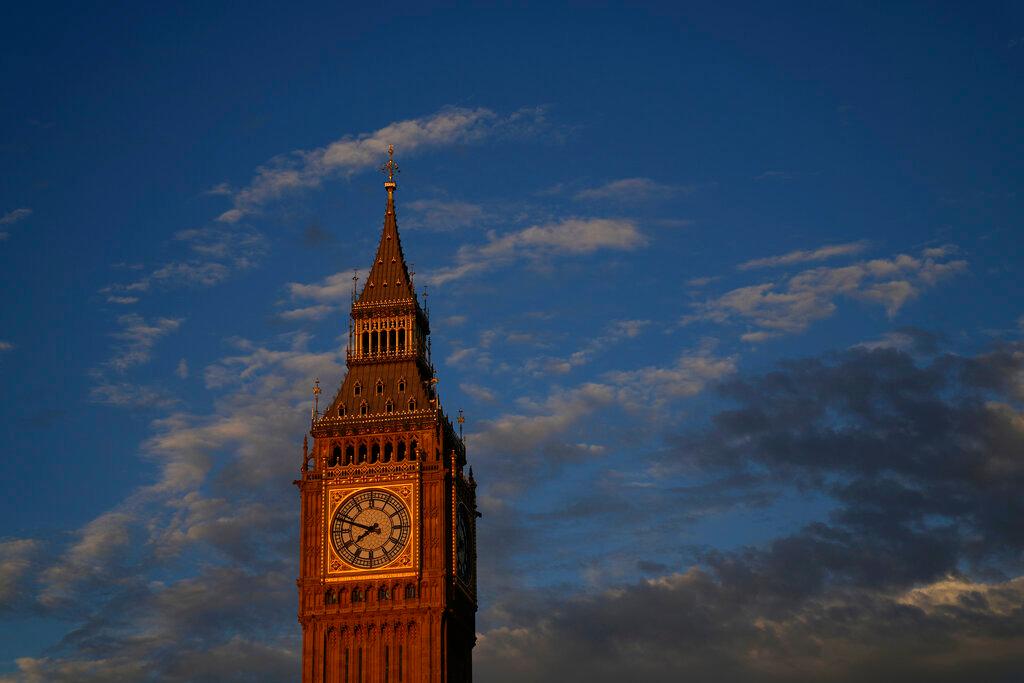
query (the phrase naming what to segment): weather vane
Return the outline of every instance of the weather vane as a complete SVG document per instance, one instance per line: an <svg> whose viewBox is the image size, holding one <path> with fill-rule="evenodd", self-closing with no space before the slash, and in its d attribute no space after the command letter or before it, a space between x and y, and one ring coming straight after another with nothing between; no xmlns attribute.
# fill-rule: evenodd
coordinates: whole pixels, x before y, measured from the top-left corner
<svg viewBox="0 0 1024 683"><path fill-rule="evenodd" d="M387 183L394 183L394 175L400 172L399 166L397 164L393 159L394 145L389 145L388 150L389 160L380 169L380 171L387 174Z"/></svg>
<svg viewBox="0 0 1024 683"><path fill-rule="evenodd" d="M463 426L465 422L465 417L462 409L460 408L458 412L458 416L457 421L459 425L459 432L460 440L463 440Z"/></svg>

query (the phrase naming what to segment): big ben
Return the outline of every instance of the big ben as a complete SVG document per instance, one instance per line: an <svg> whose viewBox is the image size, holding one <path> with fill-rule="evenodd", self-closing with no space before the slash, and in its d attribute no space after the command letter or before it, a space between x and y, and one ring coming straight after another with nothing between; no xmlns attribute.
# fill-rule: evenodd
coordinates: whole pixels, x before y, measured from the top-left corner
<svg viewBox="0 0 1024 683"><path fill-rule="evenodd" d="M472 469L467 472L464 442L441 405L429 349L430 326L427 313L418 301L401 246L395 208L396 168L391 147L385 168L386 207L379 245L361 291L354 289L348 336L347 372L334 397L320 411L319 386L311 424L312 445L305 447L301 479L297 481L301 502L299 601L298 617L302 628L302 681L306 683L470 682L472 678L472 650L475 640L476 584L475 535L477 512Z"/></svg>

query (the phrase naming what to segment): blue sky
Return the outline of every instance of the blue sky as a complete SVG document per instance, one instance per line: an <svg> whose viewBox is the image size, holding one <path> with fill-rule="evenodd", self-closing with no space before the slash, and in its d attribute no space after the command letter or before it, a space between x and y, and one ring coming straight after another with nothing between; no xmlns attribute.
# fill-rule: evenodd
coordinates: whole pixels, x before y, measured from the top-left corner
<svg viewBox="0 0 1024 683"><path fill-rule="evenodd" d="M1024 480L1024 362L1021 260L1024 15L1018 5L888 4L865 8L805 4L705 6L357 9L334 6L135 6L15 8L2 23L0 173L0 372L3 378L0 527L0 680L291 680L296 666L294 479L315 376L331 393L341 380L352 269L368 270L386 199L377 170L392 143L400 166L397 211L406 254L428 295L442 400L450 413L462 408L484 512L480 525L481 610L475 663L481 680L614 680L643 653L645 681L715 673L718 679L975 680L1024 668L1024 535L1018 491Z"/></svg>

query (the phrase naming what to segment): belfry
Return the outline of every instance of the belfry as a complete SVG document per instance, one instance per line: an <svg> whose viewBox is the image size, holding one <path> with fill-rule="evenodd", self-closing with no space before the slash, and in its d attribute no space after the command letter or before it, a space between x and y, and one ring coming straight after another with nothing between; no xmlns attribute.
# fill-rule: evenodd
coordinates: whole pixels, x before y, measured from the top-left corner
<svg viewBox="0 0 1024 683"><path fill-rule="evenodd" d="M320 412L318 381L311 425L312 446L305 439L301 480L297 480L301 502L298 618L303 632L301 680L305 683L469 682L472 678L472 650L475 640L476 584L476 483L466 465L465 446L442 407L429 352L429 317L418 301L400 241L395 206L397 164L389 146L385 187L387 196L383 227L374 261L357 298L354 286L348 338L347 372L333 400Z"/></svg>

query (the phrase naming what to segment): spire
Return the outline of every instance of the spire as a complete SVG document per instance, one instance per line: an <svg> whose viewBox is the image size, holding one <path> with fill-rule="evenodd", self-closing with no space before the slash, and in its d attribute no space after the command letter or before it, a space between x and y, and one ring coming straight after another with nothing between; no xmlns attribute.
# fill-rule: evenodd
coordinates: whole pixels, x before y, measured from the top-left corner
<svg viewBox="0 0 1024 683"><path fill-rule="evenodd" d="M386 174L385 188L387 193L386 207L382 232L375 259L356 303L363 304L403 300L415 301L415 295L401 245L398 230L394 199L394 194L397 188L395 176L400 170L393 157L394 145L389 145L388 151L389 159L380 170Z"/></svg>

